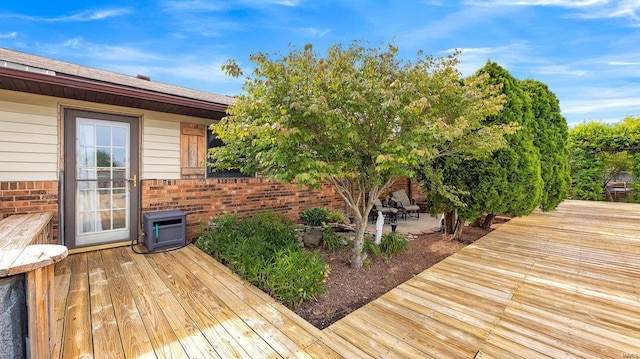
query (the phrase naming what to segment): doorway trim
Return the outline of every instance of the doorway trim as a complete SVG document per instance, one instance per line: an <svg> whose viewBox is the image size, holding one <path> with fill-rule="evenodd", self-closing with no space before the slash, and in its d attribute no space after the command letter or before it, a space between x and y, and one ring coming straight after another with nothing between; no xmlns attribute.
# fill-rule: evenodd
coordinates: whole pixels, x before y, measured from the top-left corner
<svg viewBox="0 0 640 359"><path fill-rule="evenodd" d="M64 131L63 148L64 169L62 194L64 207L59 209L63 213L64 243L69 249L99 247L128 242L137 237L139 233L140 199L140 130L141 118L137 116L132 116L87 110L62 107ZM76 242L77 225L76 210L76 186L77 172L76 163L77 159L76 146L76 118L82 118L123 123L129 123L129 179L135 178L137 182L133 187L133 181L129 181L127 197L129 201L129 238L99 242L83 245Z"/></svg>

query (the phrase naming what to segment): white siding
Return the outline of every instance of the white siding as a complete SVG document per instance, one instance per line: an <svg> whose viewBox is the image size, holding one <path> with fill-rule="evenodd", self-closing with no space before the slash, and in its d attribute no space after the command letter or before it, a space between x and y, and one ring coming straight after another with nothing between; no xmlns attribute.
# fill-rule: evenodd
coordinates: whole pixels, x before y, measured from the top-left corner
<svg viewBox="0 0 640 359"><path fill-rule="evenodd" d="M144 120L143 137L143 157L142 162L143 164L142 179L180 179L180 125L179 121L173 122L156 120L147 115Z"/></svg>
<svg viewBox="0 0 640 359"><path fill-rule="evenodd" d="M5 91L0 91L0 181L49 180L56 180L58 167L57 163L59 155L58 127L57 108L54 101L36 102L32 96Z"/></svg>
<svg viewBox="0 0 640 359"><path fill-rule="evenodd" d="M0 181L19 181L56 180L60 166L58 162L61 157L62 143L58 111L59 106L98 112L113 113L143 118L143 124L141 138L141 179L181 179L180 150L180 122L207 124L211 121L198 118L94 103L0 90Z"/></svg>

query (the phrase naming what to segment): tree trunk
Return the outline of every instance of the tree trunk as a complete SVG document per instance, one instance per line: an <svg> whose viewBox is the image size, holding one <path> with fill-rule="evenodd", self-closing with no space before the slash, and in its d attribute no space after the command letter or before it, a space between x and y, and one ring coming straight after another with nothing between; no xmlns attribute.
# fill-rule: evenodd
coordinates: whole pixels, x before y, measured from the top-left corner
<svg viewBox="0 0 640 359"><path fill-rule="evenodd" d="M463 228L463 224L460 220L457 214L456 210L454 210L449 212L445 213L445 227L444 234L448 236L452 240L459 240L462 233Z"/></svg>
<svg viewBox="0 0 640 359"><path fill-rule="evenodd" d="M445 213L445 225L444 234L454 234L456 222L457 218L455 209L451 211Z"/></svg>
<svg viewBox="0 0 640 359"><path fill-rule="evenodd" d="M493 221L497 214L489 213L486 217L482 226L483 229L488 230L489 230L491 226L493 223Z"/></svg>
<svg viewBox="0 0 640 359"><path fill-rule="evenodd" d="M479 216L472 222L470 226L473 227L478 228L482 226L482 222L483 216Z"/></svg>
<svg viewBox="0 0 640 359"><path fill-rule="evenodd" d="M458 219L458 221L456 229L454 232L453 237L454 240L460 241L463 230L464 224L463 222Z"/></svg>
<svg viewBox="0 0 640 359"><path fill-rule="evenodd" d="M357 216L355 217L356 229L355 238L353 244L351 259L351 266L355 268L362 268L364 259L363 256L364 235L367 223L366 222L366 217L362 218Z"/></svg>

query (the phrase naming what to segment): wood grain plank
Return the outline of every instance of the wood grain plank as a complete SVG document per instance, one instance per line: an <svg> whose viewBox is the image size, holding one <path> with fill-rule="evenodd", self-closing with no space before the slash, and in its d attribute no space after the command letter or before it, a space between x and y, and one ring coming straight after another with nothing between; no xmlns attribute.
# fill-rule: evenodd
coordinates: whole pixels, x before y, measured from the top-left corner
<svg viewBox="0 0 640 359"><path fill-rule="evenodd" d="M17 271L12 268L16 260L20 257L27 246L31 244L35 244L39 235L44 232L48 234L49 224L53 216L53 212L44 212L40 213L24 214L13 215L3 219L0 222L0 238L3 238L0 242L0 277L25 272L31 269L27 268L21 271Z"/></svg>
<svg viewBox="0 0 640 359"><path fill-rule="evenodd" d="M344 358L369 357L366 353L351 345L340 337L328 335L312 325L256 287L239 277L228 268L194 246L190 245L182 250L190 257L209 269L231 292L236 293L243 302L253 297L257 300L253 306L269 320L286 332L291 331L295 336L295 340L304 346L309 346L318 341L329 347Z"/></svg>
<svg viewBox="0 0 640 359"><path fill-rule="evenodd" d="M640 276L640 231L636 230L640 219L640 205L598 203L566 201L553 213L534 212L531 216L514 219L482 238L326 329L326 334L337 335L374 356L382 356L396 344L388 337L379 338L372 350L364 347L369 344L361 337L376 331L405 340L407 345L426 352L433 343L447 344L465 353L452 356L485 358L576 357L592 358L617 357L640 352L640 289L637 280ZM414 337L417 330L423 335Z"/></svg>
<svg viewBox="0 0 640 359"><path fill-rule="evenodd" d="M95 252L101 257L104 267L104 272L106 279L107 286L111 299L113 305L115 318L118 324L119 333L125 357L130 358L140 358L149 357L154 351L148 334L135 301L130 291L119 263L113 253L108 251Z"/></svg>
<svg viewBox="0 0 640 359"><path fill-rule="evenodd" d="M87 261L90 292L91 321L94 350L94 355L98 357L124 358L124 354L123 350L117 321L115 316L114 309L106 278L104 267L101 256L99 252L89 252L87 255Z"/></svg>
<svg viewBox="0 0 640 359"><path fill-rule="evenodd" d="M120 248L112 250L103 251L103 257L106 258L113 256L115 262L119 263L128 286L145 326L145 330L150 340L157 358L173 358L180 359L189 357L180 343L170 324L166 318L162 308L156 301L151 286L144 281L144 275L140 273L130 256L132 252L126 248ZM112 259L107 259L110 263Z"/></svg>
<svg viewBox="0 0 640 359"><path fill-rule="evenodd" d="M172 330L175 334L179 342L189 357L196 358L221 358L212 345L201 331L196 323L186 311L176 297L155 271L144 255L130 255L133 265L123 267L131 279L138 280L148 286L151 294L162 311ZM124 249L130 252L130 248Z"/></svg>
<svg viewBox="0 0 640 359"><path fill-rule="evenodd" d="M70 263L71 259L67 258L55 264L54 275L54 320L55 322L53 332L51 337L52 343L51 358L60 358L62 353L62 344L64 336L64 325L67 297L69 292L71 275Z"/></svg>
<svg viewBox="0 0 640 359"><path fill-rule="evenodd" d="M19 253L15 252L17 255L14 260L6 270L6 275L12 275L24 273L44 267L52 265L67 257L68 253L67 248L61 245L41 244L32 244L27 246Z"/></svg>
<svg viewBox="0 0 640 359"><path fill-rule="evenodd" d="M28 326L29 346L30 357L48 357L50 354L50 328L51 326L49 314L49 296L46 294L49 293L49 284L48 277L53 275L50 271L54 267L46 267L28 272L26 275L27 288L26 289Z"/></svg>
<svg viewBox="0 0 640 359"><path fill-rule="evenodd" d="M293 324L285 320L280 315L280 325L277 326L265 318L260 310L262 307L260 302L253 297L241 296L237 292L233 292L229 290L220 282L220 278L213 275L210 270L205 270L194 260L183 251L174 251L169 254L177 262L189 268L189 271L200 279L205 286L221 300L223 304L229 308L233 313L259 335L264 341L281 355L287 357L291 356L302 357L304 352L305 346L300 345L295 341L289 338L283 331L287 325Z"/></svg>
<svg viewBox="0 0 640 359"><path fill-rule="evenodd" d="M356 314L366 323L371 323L371 330L384 330L389 335L394 336L430 356L435 358L456 357L465 357L472 354L470 349L485 339L448 324L441 320L445 316L439 316L433 311L429 312L422 310L418 312L387 300L381 300L371 304L367 311L361 311ZM386 318L387 320L381 321L377 318ZM477 344L469 346L469 342Z"/></svg>
<svg viewBox="0 0 640 359"><path fill-rule="evenodd" d="M168 287L177 294L181 304L197 324L202 332L214 346L219 354L224 357L242 357L246 358L265 357L280 357L277 353L269 346L248 326L232 313L226 305L194 275L180 264L172 260L167 253L158 253L145 257L159 274Z"/></svg>
<svg viewBox="0 0 640 359"><path fill-rule="evenodd" d="M352 330L348 333L343 331L339 333L343 336L350 335L357 331L359 335L365 336L370 338L368 343L362 342L363 343L354 344L364 350L363 345L371 345L371 340L375 340L375 345L380 347L383 357L404 358L431 358L456 357L456 355L451 355L452 350L447 356L447 351L434 349L433 340L427 346L425 341L421 339L420 333L416 333L416 337L406 337L401 335L397 335L397 332L384 330L386 322L379 321L374 315L374 311L368 310L366 311L356 311L345 320ZM394 317L389 317L390 321Z"/></svg>
<svg viewBox="0 0 640 359"><path fill-rule="evenodd" d="M89 285L87 263L87 258L86 254L80 254L69 257L71 272L70 285L66 308L64 338L62 354L62 358L72 358L93 357L93 342L90 312L89 291Z"/></svg>

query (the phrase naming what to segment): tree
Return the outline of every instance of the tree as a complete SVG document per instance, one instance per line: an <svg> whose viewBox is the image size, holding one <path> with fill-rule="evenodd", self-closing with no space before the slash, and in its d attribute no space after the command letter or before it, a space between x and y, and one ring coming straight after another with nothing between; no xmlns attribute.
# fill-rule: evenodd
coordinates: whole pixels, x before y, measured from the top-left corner
<svg viewBox="0 0 640 359"><path fill-rule="evenodd" d="M571 197L575 199L594 200L603 200L606 196L605 188L610 179L618 172L624 171L632 173L636 179L634 201L640 201L638 195L640 188L637 180L640 176L640 117L627 117L618 123L614 124L608 124L597 122L587 122L576 126L569 133L569 144L571 171L574 185L571 191Z"/></svg>
<svg viewBox="0 0 640 359"><path fill-rule="evenodd" d="M479 180L469 182L469 194L463 201L468 205L460 209L463 218L472 218L487 212L487 217L483 224L484 229L489 228L497 214L504 214L512 216L522 216L530 213L539 205L543 185L541 174L539 152L533 142L532 126L533 116L530 97L522 89L519 82L508 71L493 62L489 61L479 72L488 74L493 83L503 83L502 91L506 97L506 104L501 112L486 119L486 124L491 125L514 122L521 126L520 130L514 134L507 136L508 146L493 153L492 157L483 161L473 160L465 163L466 175Z"/></svg>
<svg viewBox="0 0 640 359"><path fill-rule="evenodd" d="M557 97L548 88L544 83L530 79L520 82L524 90L530 97L533 119L530 123L534 146L539 150L542 179L544 183L539 207L544 211L553 211L563 200L567 198L571 182L568 148L568 127L565 119L562 115Z"/></svg>
<svg viewBox="0 0 640 359"><path fill-rule="evenodd" d="M434 171L437 175L422 175L421 183L427 195L427 206L431 213L441 211L445 213L445 232L459 237L462 227L458 222L475 219L484 213L488 213L483 225L486 229L491 225L496 214L519 216L531 213L540 203L542 189L543 185L539 152L534 143L532 124L534 116L530 99L518 80L497 64L489 61L477 74L489 75L492 84L502 84L501 91L505 97L505 107L497 114L488 117L481 123L486 126L514 123L521 129L507 136L507 146L495 151L489 156L466 159L454 155L434 161L428 171ZM460 219L455 222L456 214Z"/></svg>
<svg viewBox="0 0 640 359"><path fill-rule="evenodd" d="M597 122L590 122L578 125L571 130L569 135L570 143L570 155L571 173L574 185L571 191L571 197L575 199L592 200L602 200L604 197L604 190L602 182L605 170L605 162L601 154L603 146L607 146L608 139L612 137L612 127L605 124Z"/></svg>
<svg viewBox="0 0 640 359"><path fill-rule="evenodd" d="M502 97L497 94L498 85L487 85L485 76L476 75L461 83L455 54L441 59L419 55L415 63L398 59L396 47L366 48L358 41L345 48L337 44L328 49L326 57L320 57L309 44L302 50L291 48L288 54L277 56L259 53L250 57L255 66L254 75L245 77L244 92L228 110L228 116L211 128L226 145L210 152L210 164L217 169L239 168L246 173L259 173L273 179L316 188L327 182L339 193L353 212L356 232L351 260L354 267L362 267L363 259L362 251L366 222L375 200L400 176L414 177L416 166L449 154L489 151L504 144L503 134L513 130L507 125L481 127L479 122L488 115L497 113L501 109ZM231 75L244 76L237 63L231 61L223 67Z"/></svg>

